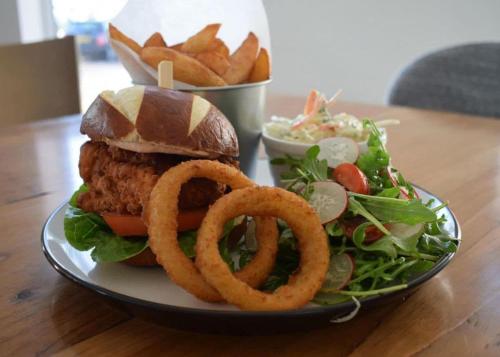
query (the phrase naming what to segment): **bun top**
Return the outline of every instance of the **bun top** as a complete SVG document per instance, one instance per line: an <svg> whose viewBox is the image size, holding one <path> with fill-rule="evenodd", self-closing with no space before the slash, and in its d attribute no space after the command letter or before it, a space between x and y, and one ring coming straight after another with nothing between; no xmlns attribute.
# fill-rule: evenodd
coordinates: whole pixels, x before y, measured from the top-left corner
<svg viewBox="0 0 500 357"><path fill-rule="evenodd" d="M146 153L162 153L214 159L220 156L231 156L235 157L239 155L238 141L233 127L224 115L213 105L201 97L188 93L151 86L133 86L116 92L110 91L104 91L96 98L83 116L80 132L89 136L92 140L105 142L109 145L132 151Z"/></svg>

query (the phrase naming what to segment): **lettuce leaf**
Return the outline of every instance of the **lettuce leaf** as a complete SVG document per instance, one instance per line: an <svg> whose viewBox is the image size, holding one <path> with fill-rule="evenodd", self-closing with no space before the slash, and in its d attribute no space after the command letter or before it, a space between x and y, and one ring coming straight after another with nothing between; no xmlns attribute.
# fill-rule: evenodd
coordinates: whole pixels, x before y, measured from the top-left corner
<svg viewBox="0 0 500 357"><path fill-rule="evenodd" d="M85 212L76 206L78 195L87 191L86 185L82 185L73 195L68 203L70 205L65 213L64 222L64 231L69 244L76 249L82 251L86 251L91 250L91 258L97 262L116 262L125 260L142 252L148 247L147 238L145 237L124 238L113 233L102 217L95 213L89 212Z"/></svg>
<svg viewBox="0 0 500 357"><path fill-rule="evenodd" d="M385 222L399 222L411 225L436 221L437 217L435 212L424 204L421 200L416 199L408 200L387 197L366 195L349 192L351 205L352 198L355 197L358 202L376 218Z"/></svg>

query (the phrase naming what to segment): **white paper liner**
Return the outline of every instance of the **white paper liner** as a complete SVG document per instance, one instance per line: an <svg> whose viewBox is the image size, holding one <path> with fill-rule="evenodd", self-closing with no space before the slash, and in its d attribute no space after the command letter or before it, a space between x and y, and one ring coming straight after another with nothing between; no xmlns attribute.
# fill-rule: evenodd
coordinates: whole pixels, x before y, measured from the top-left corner
<svg viewBox="0 0 500 357"><path fill-rule="evenodd" d="M268 23L264 7L261 0L129 0L122 11L110 22L126 35L142 45L149 36L155 32L160 32L169 46L182 42L199 31L210 23L221 23L222 25L217 36L222 39L232 52L239 47L250 31L254 32L259 39L260 46L265 48L270 52L270 40ZM157 71L141 61L139 56L122 43L115 40L110 40L110 44L115 51L119 59L132 78L134 84L157 85ZM202 88L178 81L174 81L174 89L196 89Z"/></svg>

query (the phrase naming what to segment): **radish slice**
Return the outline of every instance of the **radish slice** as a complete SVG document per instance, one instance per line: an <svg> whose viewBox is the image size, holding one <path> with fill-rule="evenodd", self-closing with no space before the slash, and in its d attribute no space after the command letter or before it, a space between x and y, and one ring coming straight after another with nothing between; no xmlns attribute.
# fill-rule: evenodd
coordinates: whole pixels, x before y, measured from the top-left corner
<svg viewBox="0 0 500 357"><path fill-rule="evenodd" d="M334 168L342 163L354 163L357 161L359 154L359 147L357 143L353 140L349 138L343 137L330 137L322 140L318 142L320 148L320 152L318 155L318 160L326 159L329 167Z"/></svg>
<svg viewBox="0 0 500 357"><path fill-rule="evenodd" d="M394 223L390 224L388 228L391 233L395 236L402 239L410 239L414 238L419 237L423 234L424 230L424 224L421 223L413 225L410 225L402 223Z"/></svg>
<svg viewBox="0 0 500 357"><path fill-rule="evenodd" d="M339 217L346 209L348 204L348 200L347 193L344 187L333 181L324 181L320 182L311 183L314 190L309 200L310 205L316 210L322 224L328 223Z"/></svg>
<svg viewBox="0 0 500 357"><path fill-rule="evenodd" d="M355 264L353 259L347 252L339 255L335 254L331 256L328 270L323 284L320 291L327 291L329 292L338 291L345 287L350 281L355 268Z"/></svg>

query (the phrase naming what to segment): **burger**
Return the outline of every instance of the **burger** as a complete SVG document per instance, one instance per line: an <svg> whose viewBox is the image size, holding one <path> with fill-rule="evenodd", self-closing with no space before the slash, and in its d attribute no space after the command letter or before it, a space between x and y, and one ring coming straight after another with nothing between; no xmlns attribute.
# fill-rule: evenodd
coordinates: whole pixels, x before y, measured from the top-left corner
<svg viewBox="0 0 500 357"><path fill-rule="evenodd" d="M96 261L122 261L136 265L156 265L156 260L147 243L147 229L143 217L152 190L160 176L166 171L184 161L200 159L216 160L238 168L237 158L239 154L237 138L233 126L219 110L203 98L193 94L151 86L135 86L117 91L104 91L96 98L82 118L81 132L90 138L80 149L79 171L84 183L73 196L65 216L65 233L69 243L78 250L91 250L91 257ZM204 178L195 178L183 185L179 198L178 235L197 230L209 206L223 194L227 188L223 185Z"/></svg>

